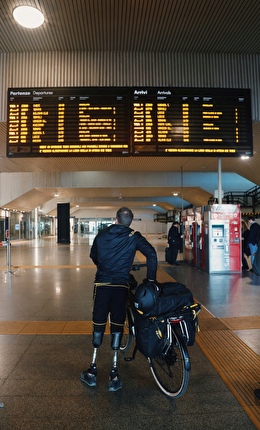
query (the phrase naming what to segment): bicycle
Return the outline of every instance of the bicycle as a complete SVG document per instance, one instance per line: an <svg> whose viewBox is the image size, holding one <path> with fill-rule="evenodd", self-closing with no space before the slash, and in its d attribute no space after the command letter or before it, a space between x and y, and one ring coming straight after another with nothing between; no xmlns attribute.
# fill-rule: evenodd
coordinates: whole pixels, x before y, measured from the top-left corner
<svg viewBox="0 0 260 430"><path fill-rule="evenodd" d="M189 335L184 316L186 312L192 311L196 317L200 310L200 304L195 304L191 306L188 306L180 312L173 312L171 316L166 317L166 329L167 327L166 341L162 353L157 357L148 357L149 366L156 383L161 391L170 398L178 398L184 395L188 387L190 370L191 369L189 353L186 345L189 344ZM120 348L121 352L124 353L129 350L133 339L135 339L135 310L133 306L134 296L130 291L126 315L125 328ZM125 361L132 361L135 357L137 350L136 344L132 356L128 357L124 357ZM139 270L138 265L134 265L132 270Z"/></svg>

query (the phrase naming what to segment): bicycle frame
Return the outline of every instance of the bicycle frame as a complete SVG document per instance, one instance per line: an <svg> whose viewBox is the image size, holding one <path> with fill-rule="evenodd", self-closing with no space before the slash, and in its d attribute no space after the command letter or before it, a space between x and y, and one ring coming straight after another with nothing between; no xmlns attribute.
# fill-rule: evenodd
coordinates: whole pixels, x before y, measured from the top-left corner
<svg viewBox="0 0 260 430"><path fill-rule="evenodd" d="M171 331L171 336L172 338L172 334L171 327L173 327L173 331L175 326L179 326L177 327L179 328L181 333L181 338L176 332L179 342L184 343L183 338L189 339L188 328L187 330L187 325L183 318L181 316L179 317L172 317L168 319L167 330ZM186 357L184 357L184 361L185 369L190 372L191 366L188 351Z"/></svg>

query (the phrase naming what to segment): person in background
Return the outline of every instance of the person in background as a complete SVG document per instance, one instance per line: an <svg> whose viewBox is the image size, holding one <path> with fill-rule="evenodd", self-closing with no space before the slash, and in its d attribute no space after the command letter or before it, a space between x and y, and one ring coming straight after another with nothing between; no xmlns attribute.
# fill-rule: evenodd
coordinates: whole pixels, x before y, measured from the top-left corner
<svg viewBox="0 0 260 430"><path fill-rule="evenodd" d="M113 361L113 366L109 378L109 391L116 391L122 388L122 383L118 373L117 362L117 354L119 349L125 322L128 291L130 287L131 275L130 273L135 256L136 251L140 251L146 258L147 272L147 279L143 282L152 283L156 283L156 277L158 261L156 252L154 248L141 234L130 228L133 217L132 211L126 207L122 207L117 211L116 218L116 222L98 233L93 242L90 253L90 257L97 267L93 296L93 323L92 344L94 348L92 359L89 369L81 373L81 381L91 387L96 386L97 372L96 359L97 353L97 349L101 346L109 313L110 317L111 347L114 352Z"/></svg>
<svg viewBox="0 0 260 430"><path fill-rule="evenodd" d="M254 392L255 397L259 400L260 400L260 389L255 389Z"/></svg>
<svg viewBox="0 0 260 430"><path fill-rule="evenodd" d="M249 216L248 218L248 222L250 229L248 237L248 241L250 252L251 258L251 262L253 266L254 258L254 257L258 249L258 243L260 239L260 225L255 221L255 217L253 216Z"/></svg>
<svg viewBox="0 0 260 430"><path fill-rule="evenodd" d="M179 231L180 224L176 221L175 221L170 228L168 234L168 242L170 250L170 262L173 266L178 265L177 260L178 252L180 248L181 244L181 235Z"/></svg>
<svg viewBox="0 0 260 430"><path fill-rule="evenodd" d="M245 220L242 219L241 223L242 231L242 247L241 245L242 253L242 270L249 270L249 267L246 256L247 257L251 256L250 255L250 252L248 240L250 230L249 229L247 224Z"/></svg>

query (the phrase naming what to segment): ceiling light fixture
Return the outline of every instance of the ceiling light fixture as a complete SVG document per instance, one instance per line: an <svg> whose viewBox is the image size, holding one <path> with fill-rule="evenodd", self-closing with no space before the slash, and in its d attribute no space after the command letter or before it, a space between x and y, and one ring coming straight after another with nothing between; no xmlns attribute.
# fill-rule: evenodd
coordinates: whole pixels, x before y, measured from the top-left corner
<svg viewBox="0 0 260 430"><path fill-rule="evenodd" d="M44 21L44 16L40 10L34 7L30 6L19 6L13 10L13 16L16 21L22 26L28 28L36 28L42 25Z"/></svg>

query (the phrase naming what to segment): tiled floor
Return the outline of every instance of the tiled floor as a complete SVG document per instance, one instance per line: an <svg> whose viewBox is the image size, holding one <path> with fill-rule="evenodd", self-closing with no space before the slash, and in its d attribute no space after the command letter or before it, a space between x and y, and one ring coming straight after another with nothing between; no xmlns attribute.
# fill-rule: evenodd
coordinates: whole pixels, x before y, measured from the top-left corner
<svg viewBox="0 0 260 430"><path fill-rule="evenodd" d="M253 397L253 388L260 386L260 278L250 272L232 275L210 275L187 264L172 268L164 262L165 241L147 237L157 249L160 265L157 276L160 281L175 279L186 284L203 307L200 317L201 332L197 336L197 343L189 349L192 366L188 390L184 396L177 400L170 400L160 392L154 382L145 358L139 353L135 361L128 363L119 357L120 372L123 382L123 389L116 393L108 393L108 374L113 361L107 335L98 355L98 387L93 389L82 385L79 378L81 370L88 366L92 351L91 342L91 323L92 291L95 269L89 257L89 247L93 238L75 236L70 245L57 245L55 237L29 242L13 242L11 248L11 271L7 270L5 248L0 249L0 400L5 404L0 410L0 430L69 429L144 429L153 428L196 429L259 429L260 403ZM145 275L145 268L134 274L140 282Z"/></svg>

